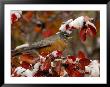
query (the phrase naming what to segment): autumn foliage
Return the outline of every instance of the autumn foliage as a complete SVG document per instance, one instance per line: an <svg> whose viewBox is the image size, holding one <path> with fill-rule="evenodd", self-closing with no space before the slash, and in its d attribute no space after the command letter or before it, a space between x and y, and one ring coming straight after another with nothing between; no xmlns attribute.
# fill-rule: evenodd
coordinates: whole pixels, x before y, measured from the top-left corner
<svg viewBox="0 0 110 87"><path fill-rule="evenodd" d="M11 76L14 77L87 77L87 76L91 77L95 76L96 77L100 76L99 70L100 66L99 60L96 59L96 60L90 58L88 54L90 54L91 48L89 52L86 48L87 45L89 46L90 45L84 43L89 40L88 39L89 36L93 37L89 39L95 38L97 37L97 33L98 31L96 26L95 28L95 24L91 22L91 21L88 16L87 18L88 18L86 22L85 20L86 16L82 16L75 19L70 19L67 21L63 23L61 21L59 18L60 16L52 19L56 19L55 20L55 22L50 22L53 20L48 18L52 15L53 15L52 17L54 17L54 13L55 12L49 12L39 13L37 12L35 16L35 12L31 11L27 11L26 13L24 12L23 14L19 13L19 12L11 14L11 23L12 28L16 26L17 23L18 25L18 27L24 26L24 25L28 25L29 26L25 28L25 27L22 28L25 30L19 29L18 31L24 35L24 39L30 36L28 35L31 33L30 37L34 37L39 39L37 35L36 37L36 34L45 39L51 36L60 34L58 39L56 39L53 43L48 46L37 48L33 50L33 49L23 52L20 54L14 57L12 57L11 62ZM75 45L71 46L70 46L71 43L77 45L77 44L81 43L80 44L85 46L84 51L82 48L78 47L75 48ZM40 17L43 21L47 22L45 28L42 21L38 21ZM20 35L17 33L15 36L18 38ZM28 31L28 27L30 27L30 26L33 28ZM36 20L37 22L34 20L36 16L39 16ZM12 33L17 31L13 29ZM71 41L68 39L72 38L72 41ZM13 33L12 37L14 37L14 35ZM76 39L77 37L78 39L77 41ZM30 43L28 47L31 45ZM42 18L41 16L43 15L43 17ZM24 23L24 24L23 26L22 23ZM26 42L30 40L25 41ZM38 14L43 14L41 15ZM13 49L16 50L18 49ZM31 23L32 21L32 25ZM72 48L72 52L71 50Z"/></svg>

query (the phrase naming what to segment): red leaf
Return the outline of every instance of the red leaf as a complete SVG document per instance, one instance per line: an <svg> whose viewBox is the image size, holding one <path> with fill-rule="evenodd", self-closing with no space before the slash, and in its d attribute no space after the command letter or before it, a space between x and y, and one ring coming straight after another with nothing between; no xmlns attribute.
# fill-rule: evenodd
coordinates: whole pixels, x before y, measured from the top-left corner
<svg viewBox="0 0 110 87"><path fill-rule="evenodd" d="M80 72L77 70L78 71L74 71L74 76L77 77L84 77L84 74Z"/></svg>
<svg viewBox="0 0 110 87"><path fill-rule="evenodd" d="M38 71L33 77L40 77L44 76L43 72L42 71Z"/></svg>
<svg viewBox="0 0 110 87"><path fill-rule="evenodd" d="M42 64L41 69L42 70L49 70L49 69L51 66L51 61L52 60L48 59Z"/></svg>
<svg viewBox="0 0 110 87"><path fill-rule="evenodd" d="M66 71L70 77L83 77L84 75L84 74L80 72L75 68L77 66L74 64L69 64L69 65L66 69Z"/></svg>
<svg viewBox="0 0 110 87"><path fill-rule="evenodd" d="M20 60L23 62L30 63L28 64L33 64L37 61L36 60L31 54L23 54L20 56Z"/></svg>
<svg viewBox="0 0 110 87"><path fill-rule="evenodd" d="M74 56L67 56L67 58L72 59L74 62L76 59L76 57Z"/></svg>
<svg viewBox="0 0 110 87"><path fill-rule="evenodd" d="M86 39L86 30L85 29L81 29L80 32L80 39L83 41L87 40Z"/></svg>
<svg viewBox="0 0 110 87"><path fill-rule="evenodd" d="M12 13L11 18L13 24L17 19L17 16L14 14L13 15Z"/></svg>
<svg viewBox="0 0 110 87"><path fill-rule="evenodd" d="M84 59L80 59L79 62L80 65L79 65L81 69L83 69L84 71L85 67L86 66L90 64L90 60L86 58L82 58Z"/></svg>
<svg viewBox="0 0 110 87"><path fill-rule="evenodd" d="M74 76L74 74L75 64L68 64L68 68L67 66L66 71L67 72L69 76Z"/></svg>
<svg viewBox="0 0 110 87"><path fill-rule="evenodd" d="M60 56L62 55L62 51L57 50L57 56L61 57Z"/></svg>
<svg viewBox="0 0 110 87"><path fill-rule="evenodd" d="M88 26L91 31L94 37L95 35L96 37L96 29L92 26L88 24Z"/></svg>
<svg viewBox="0 0 110 87"><path fill-rule="evenodd" d="M57 61L56 65L55 70L56 71L59 76L61 72L61 61Z"/></svg>
<svg viewBox="0 0 110 87"><path fill-rule="evenodd" d="M30 69L31 67L32 66L28 63L24 62L22 62L21 66L26 69Z"/></svg>
<svg viewBox="0 0 110 87"><path fill-rule="evenodd" d="M40 56L41 54L44 58L45 57L50 53L46 51L44 52L40 52Z"/></svg>
<svg viewBox="0 0 110 87"><path fill-rule="evenodd" d="M78 58L82 59L85 58L86 58L85 53L81 51L79 51L78 54Z"/></svg>

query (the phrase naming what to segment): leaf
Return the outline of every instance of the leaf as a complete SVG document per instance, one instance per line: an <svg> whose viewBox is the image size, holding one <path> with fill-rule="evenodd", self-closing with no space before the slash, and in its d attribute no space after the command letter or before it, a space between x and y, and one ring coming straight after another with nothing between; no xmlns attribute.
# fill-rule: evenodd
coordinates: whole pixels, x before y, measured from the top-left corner
<svg viewBox="0 0 110 87"><path fill-rule="evenodd" d="M39 52L41 56L42 55L44 57L45 57L50 53L48 51L44 51L43 49L43 52Z"/></svg>
<svg viewBox="0 0 110 87"><path fill-rule="evenodd" d="M81 41L85 41L86 39L86 30L85 29L81 29L79 35L80 33L80 37Z"/></svg>
<svg viewBox="0 0 110 87"><path fill-rule="evenodd" d="M17 17L14 13L13 15L12 13L11 18L12 23L14 23L17 19Z"/></svg>
<svg viewBox="0 0 110 87"><path fill-rule="evenodd" d="M11 66L17 67L20 66L20 59L19 61L18 57L13 57L11 61Z"/></svg>
<svg viewBox="0 0 110 87"><path fill-rule="evenodd" d="M62 51L57 50L57 53L56 53L58 57L61 57L62 55Z"/></svg>
<svg viewBox="0 0 110 87"><path fill-rule="evenodd" d="M84 58L79 60L79 65L82 70L84 70L86 68L84 67L90 64L90 60L88 58Z"/></svg>
<svg viewBox="0 0 110 87"><path fill-rule="evenodd" d="M30 69L31 67L32 66L28 63L24 62L22 62L21 66L26 69Z"/></svg>
<svg viewBox="0 0 110 87"><path fill-rule="evenodd" d="M56 71L59 76L61 72L61 61L57 61L56 64L55 71Z"/></svg>
<svg viewBox="0 0 110 87"><path fill-rule="evenodd" d="M38 71L33 77L40 77L44 76L43 72L42 71Z"/></svg>
<svg viewBox="0 0 110 87"><path fill-rule="evenodd" d="M91 31L94 37L95 35L96 37L96 32L97 32L95 28L92 26L88 24L88 26Z"/></svg>
<svg viewBox="0 0 110 87"><path fill-rule="evenodd" d="M23 62L25 62L31 64L35 64L36 60L37 59L33 58L35 57L30 54L23 54L20 56L20 60Z"/></svg>
<svg viewBox="0 0 110 87"><path fill-rule="evenodd" d="M76 59L76 57L74 56L67 56L67 58L72 59L74 62Z"/></svg>
<svg viewBox="0 0 110 87"><path fill-rule="evenodd" d="M82 59L85 58L86 58L86 56L84 52L80 51L78 51L78 58Z"/></svg>
<svg viewBox="0 0 110 87"><path fill-rule="evenodd" d="M49 58L47 59L46 60L42 65L41 68L42 71L46 70L50 70L49 69L51 66L51 60Z"/></svg>
<svg viewBox="0 0 110 87"><path fill-rule="evenodd" d="M80 72L77 70L78 71L74 71L74 76L77 77L84 77L84 74Z"/></svg>
<svg viewBox="0 0 110 87"><path fill-rule="evenodd" d="M74 74L75 64L71 64L69 63L65 70L67 71L65 72L67 72L69 76L74 76Z"/></svg>

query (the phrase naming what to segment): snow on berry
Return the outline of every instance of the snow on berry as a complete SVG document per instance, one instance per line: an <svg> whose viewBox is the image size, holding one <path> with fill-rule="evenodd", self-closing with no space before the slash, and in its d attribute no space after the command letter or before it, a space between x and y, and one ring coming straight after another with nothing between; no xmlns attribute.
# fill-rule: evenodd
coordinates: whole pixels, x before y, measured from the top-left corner
<svg viewBox="0 0 110 87"><path fill-rule="evenodd" d="M21 17L22 11L11 11L11 24L12 24L17 21L19 21L17 20Z"/></svg>
<svg viewBox="0 0 110 87"><path fill-rule="evenodd" d="M76 57L74 56L67 56L68 59L72 59L74 62L76 59Z"/></svg>

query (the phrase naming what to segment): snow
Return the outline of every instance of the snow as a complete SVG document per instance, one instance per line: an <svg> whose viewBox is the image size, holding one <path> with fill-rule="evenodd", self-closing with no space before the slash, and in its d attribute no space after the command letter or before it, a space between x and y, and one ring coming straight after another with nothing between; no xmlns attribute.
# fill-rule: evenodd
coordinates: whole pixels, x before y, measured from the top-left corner
<svg viewBox="0 0 110 87"><path fill-rule="evenodd" d="M71 32L73 31L67 30L65 31L69 34L73 33Z"/></svg>
<svg viewBox="0 0 110 87"><path fill-rule="evenodd" d="M69 24L70 27L74 26L75 27L79 26L80 27L84 26L83 25L84 20L84 16L81 16L75 19L75 20L70 23Z"/></svg>
<svg viewBox="0 0 110 87"><path fill-rule="evenodd" d="M34 73L34 72L28 69L26 71L22 73L23 76L32 77L33 77Z"/></svg>
<svg viewBox="0 0 110 87"><path fill-rule="evenodd" d="M95 25L89 21L88 22L87 20L86 25L90 25L96 29Z"/></svg>
<svg viewBox="0 0 110 87"><path fill-rule="evenodd" d="M29 77L33 77L34 75L38 70L38 64L36 64L35 63L34 68L33 70L26 69L21 67L17 67L12 75L13 77L14 75L15 71L17 75L25 76Z"/></svg>
<svg viewBox="0 0 110 87"><path fill-rule="evenodd" d="M17 67L15 70L15 72L19 75L21 75L25 70L26 72L26 69L21 67Z"/></svg>
<svg viewBox="0 0 110 87"><path fill-rule="evenodd" d="M51 67L54 67L54 63L52 61L51 63Z"/></svg>
<svg viewBox="0 0 110 87"><path fill-rule="evenodd" d="M38 71L41 64L40 62L36 63L34 66L34 70L37 72Z"/></svg>
<svg viewBox="0 0 110 87"><path fill-rule="evenodd" d="M68 24L70 28L72 27L72 26L77 28L78 26L79 28L83 26L84 18L85 17L81 16L75 19L76 20L71 19L65 22L64 21L64 25L63 23L59 29L60 31L65 32L69 34L73 33L72 32L71 29L70 29L66 29L66 25Z"/></svg>
<svg viewBox="0 0 110 87"><path fill-rule="evenodd" d="M51 54L55 57L59 56L57 55L57 51L53 51Z"/></svg>
<svg viewBox="0 0 110 87"><path fill-rule="evenodd" d="M100 74L100 63L99 65L98 60L95 60L91 61L91 63L87 66L85 66L85 72L89 72L91 77L98 77Z"/></svg>
<svg viewBox="0 0 110 87"><path fill-rule="evenodd" d="M17 11L11 11L11 15L14 14L15 14L17 18L16 20L17 22L20 17L21 17L22 11L21 11L15 10ZM12 24L12 21L11 22Z"/></svg>
<svg viewBox="0 0 110 87"><path fill-rule="evenodd" d="M22 11L21 11L15 10L17 11L11 11L11 14L14 14L18 17L16 18L20 18L22 13Z"/></svg>
<svg viewBox="0 0 110 87"><path fill-rule="evenodd" d="M45 62L46 58L40 55L39 54L40 60L41 62Z"/></svg>
<svg viewBox="0 0 110 87"><path fill-rule="evenodd" d="M60 28L58 29L61 30L62 32L66 32L66 27L65 29L66 24L62 24Z"/></svg>

